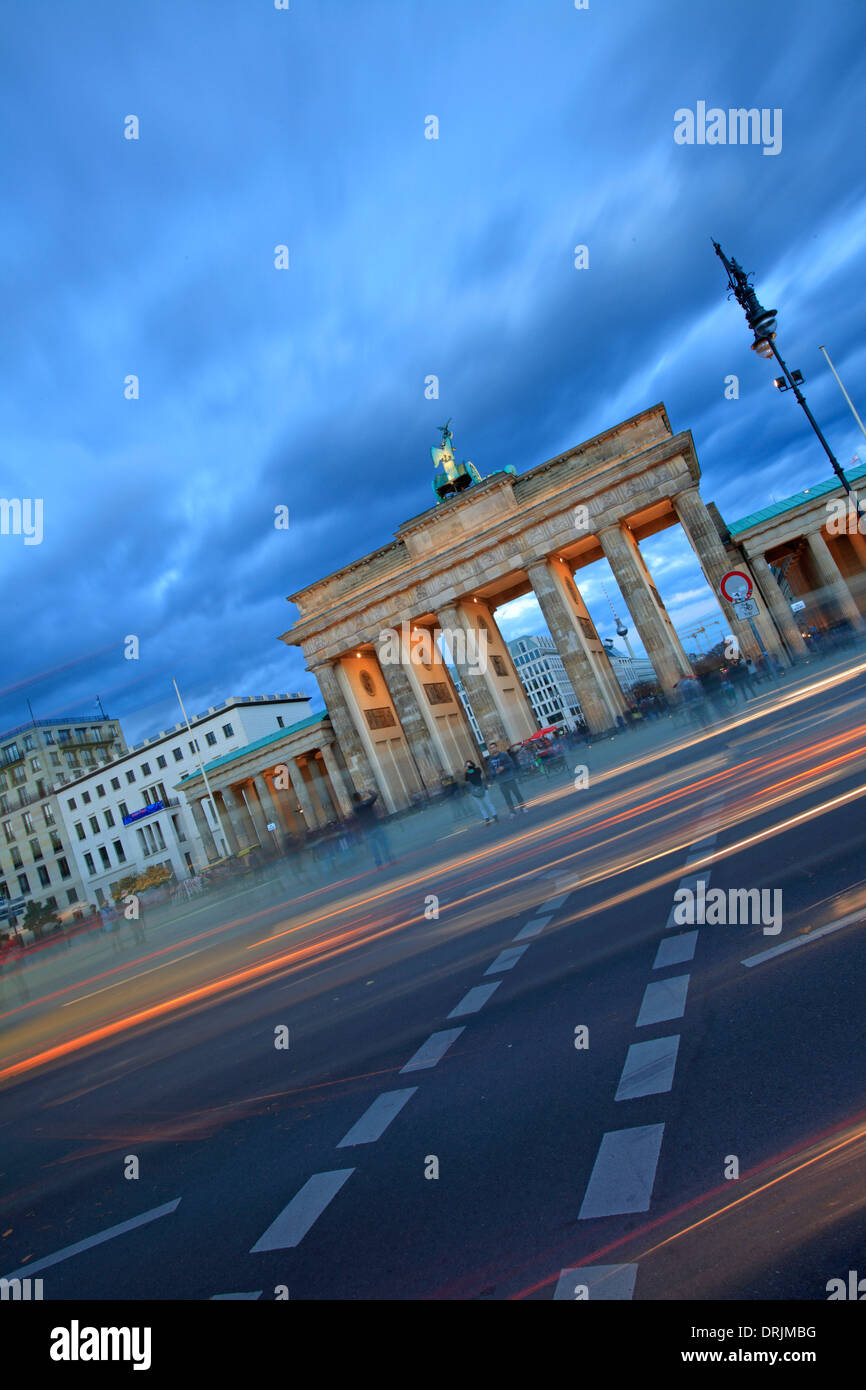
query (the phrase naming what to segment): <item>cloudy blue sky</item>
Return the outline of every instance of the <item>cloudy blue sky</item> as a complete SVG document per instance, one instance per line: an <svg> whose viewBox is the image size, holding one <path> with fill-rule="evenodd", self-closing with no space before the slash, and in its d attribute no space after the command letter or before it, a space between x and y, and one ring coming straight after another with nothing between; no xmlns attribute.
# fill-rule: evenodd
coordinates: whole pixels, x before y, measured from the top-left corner
<svg viewBox="0 0 866 1390"><path fill-rule="evenodd" d="M825 342L855 401L866 407L866 352L861 331L866 265L864 151L866 9L860 0L658 0L592 0L585 11L559 0L292 0L288 13L267 0L7 1L3 4L0 263L4 272L0 375L0 496L44 499L43 543L1 535L0 729L26 721L28 697L38 717L92 711L97 694L135 740L177 720L170 680L176 675L194 711L233 694L317 689L299 653L276 641L294 617L285 595L391 539L395 527L431 504L429 451L439 421L452 415L458 452L486 473L511 462L520 472L661 399L675 428L694 431L705 492L730 520L827 475L827 464L792 397L776 394L710 245L711 235L753 272L761 301L780 310L779 342L791 365L804 370L809 400L843 463L866 446L816 347ZM674 143L674 111L698 105L782 109L782 149ZM684 539L671 530L644 548L680 630L712 612L712 602ZM613 632L598 564L582 586L603 636ZM502 620L507 636L540 628L536 610L524 600ZM140 637L140 660L123 659L125 635ZM274 246L290 247L290 270L274 270ZM274 507L290 507L289 531L274 530ZM574 270L574 245L589 246L589 269ZM740 399L725 400L725 376L739 375ZM440 400L424 399L426 375L439 376ZM124 119L139 118L140 139L124 140ZM139 376L140 399L123 398L128 375ZM439 117L439 140L425 139L425 116Z"/></svg>

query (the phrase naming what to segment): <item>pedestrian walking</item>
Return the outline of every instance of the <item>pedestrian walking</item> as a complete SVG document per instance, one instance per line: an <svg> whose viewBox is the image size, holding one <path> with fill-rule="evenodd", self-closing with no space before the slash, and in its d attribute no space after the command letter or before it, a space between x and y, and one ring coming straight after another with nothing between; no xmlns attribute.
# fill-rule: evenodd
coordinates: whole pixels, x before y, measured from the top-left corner
<svg viewBox="0 0 866 1390"><path fill-rule="evenodd" d="M525 804L520 787L517 781L515 762L507 751L500 750L497 743L493 742L489 745L490 756L487 765L487 775L491 782L497 786L502 796L511 819L520 812L527 813L528 809Z"/></svg>
<svg viewBox="0 0 866 1390"><path fill-rule="evenodd" d="M469 760L465 764L465 772L464 779L471 795L474 799L482 819L486 824L498 820L488 787L483 769L473 761Z"/></svg>
<svg viewBox="0 0 866 1390"><path fill-rule="evenodd" d="M388 863L393 862L393 856L386 832L378 818L375 806L379 794L365 789L363 793L355 791L352 796L354 814L361 830L372 849L374 860L377 867L383 867Z"/></svg>

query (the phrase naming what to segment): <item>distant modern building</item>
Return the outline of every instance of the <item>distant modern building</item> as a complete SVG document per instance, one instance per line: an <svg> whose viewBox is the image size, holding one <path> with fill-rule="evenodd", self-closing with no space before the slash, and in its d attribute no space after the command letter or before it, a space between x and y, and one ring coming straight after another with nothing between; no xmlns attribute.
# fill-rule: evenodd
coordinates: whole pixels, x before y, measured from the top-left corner
<svg viewBox="0 0 866 1390"><path fill-rule="evenodd" d="M574 729L580 714L580 706L573 687L567 676L555 642L548 634L520 637L508 643L515 667L530 703L539 729L555 725Z"/></svg>
<svg viewBox="0 0 866 1390"><path fill-rule="evenodd" d="M185 800L174 791L181 779L199 771L199 761L238 751L258 739L278 732L309 713L309 697L303 694L234 697L190 718L190 730L181 722L123 751L121 756L64 786L58 800L66 842L71 848L77 873L84 886L84 901L101 905L110 899L112 885L153 865L165 865L178 880L194 874L209 861L201 830ZM217 829L210 818L205 829L205 839Z"/></svg>
<svg viewBox="0 0 866 1390"><path fill-rule="evenodd" d="M32 720L0 735L0 899L20 899L50 909L65 910L86 900L86 890L63 818L59 791L64 784L93 769L100 769L127 748L117 719L90 716Z"/></svg>
<svg viewBox="0 0 866 1390"><path fill-rule="evenodd" d="M604 645L609 657L612 669L621 688L627 693L637 684L656 681L656 675L651 661L646 657L641 657L626 653L615 647L612 639L604 639Z"/></svg>

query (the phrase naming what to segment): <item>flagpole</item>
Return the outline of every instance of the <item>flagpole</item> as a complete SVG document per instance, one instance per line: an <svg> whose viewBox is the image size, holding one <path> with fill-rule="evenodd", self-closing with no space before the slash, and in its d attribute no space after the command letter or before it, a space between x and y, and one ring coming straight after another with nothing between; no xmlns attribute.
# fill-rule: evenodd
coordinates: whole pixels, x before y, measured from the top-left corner
<svg viewBox="0 0 866 1390"><path fill-rule="evenodd" d="M819 349L822 353L841 390L862 433L866 436L866 428L843 384L824 346L820 346Z"/></svg>
<svg viewBox="0 0 866 1390"><path fill-rule="evenodd" d="M172 682L174 686L187 729L190 735L192 745L204 782L213 813L219 828L223 841L223 850L225 857L230 857L231 853L229 843L218 808L211 790L207 775L198 748L198 741L194 738L187 714L182 700L176 680L172 677Z"/></svg>

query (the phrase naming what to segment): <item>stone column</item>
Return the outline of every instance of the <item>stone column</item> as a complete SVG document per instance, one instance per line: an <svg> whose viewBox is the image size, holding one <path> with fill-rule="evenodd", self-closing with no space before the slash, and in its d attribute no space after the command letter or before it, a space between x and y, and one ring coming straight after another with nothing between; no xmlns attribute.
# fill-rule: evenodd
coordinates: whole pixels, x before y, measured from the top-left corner
<svg viewBox="0 0 866 1390"><path fill-rule="evenodd" d="M221 823L228 842L228 854L236 855L244 846L245 842L240 835L238 828L232 818L233 811L229 806L229 799L222 790L214 792L214 800L218 809Z"/></svg>
<svg viewBox="0 0 866 1390"><path fill-rule="evenodd" d="M351 814L353 809L351 798L343 773L338 764L333 746L324 743L321 748L323 760L330 782L335 800L342 815L347 816Z"/></svg>
<svg viewBox="0 0 866 1390"><path fill-rule="evenodd" d="M402 664L384 659L387 653L385 649L393 645L389 635L383 631L376 639L379 668L395 709L406 741L409 746L422 784L428 789L438 789L443 770L428 729L427 724L406 671ZM402 658L408 662L410 657L401 641L399 647Z"/></svg>
<svg viewBox="0 0 866 1390"><path fill-rule="evenodd" d="M314 758L311 753L305 753L303 765L298 758L299 773L305 784L319 824L324 827L332 818L329 809L322 797L315 771Z"/></svg>
<svg viewBox="0 0 866 1390"><path fill-rule="evenodd" d="M252 779L246 779L236 790L236 794L239 794L245 807L251 823L255 840L260 846L266 846L269 838L265 827L266 823L262 808L259 803Z"/></svg>
<svg viewBox="0 0 866 1390"><path fill-rule="evenodd" d="M784 595L764 555L748 555L749 568L765 603L793 657L802 657L807 655L807 649L798 624Z"/></svg>
<svg viewBox="0 0 866 1390"><path fill-rule="evenodd" d="M478 673L475 663L462 658L464 654L452 650L451 656L479 726L483 738L488 747L494 741L505 747L511 742L484 675ZM438 611L437 618L441 631L455 633L469 633L474 631L459 606L451 603Z"/></svg>
<svg viewBox="0 0 866 1390"><path fill-rule="evenodd" d="M242 795L241 786L232 785L224 790L223 794L225 803L229 812L231 822L242 848L252 848L258 841L254 823Z"/></svg>
<svg viewBox="0 0 866 1390"><path fill-rule="evenodd" d="M624 710L626 702L611 669L610 675L619 694L618 700L604 680L599 667L602 662L610 664L587 613L579 611L583 607L569 571L561 562L545 560L528 567L527 572L546 623L563 663L567 675L576 693L584 721L591 733L601 733L615 724L616 716ZM601 652L591 651L590 643L599 647Z"/></svg>
<svg viewBox="0 0 866 1390"><path fill-rule="evenodd" d="M364 788L377 789L381 792L337 677L333 664L328 663L312 668L318 682L353 785L352 790Z"/></svg>
<svg viewBox="0 0 866 1390"><path fill-rule="evenodd" d="M284 776L282 780L289 784L283 787L277 786L274 768L262 775L269 790L272 803L276 810L278 822L286 833L294 836L301 832L302 827L295 810L295 800L288 777Z"/></svg>
<svg viewBox="0 0 866 1390"><path fill-rule="evenodd" d="M209 825L206 816L201 800L197 799L188 803L191 809L197 833L201 841L205 856L207 862L221 857Z"/></svg>
<svg viewBox="0 0 866 1390"><path fill-rule="evenodd" d="M311 830L318 828L322 822L318 817L308 790L307 785L295 758L289 758L286 764L289 776L304 818L306 829Z"/></svg>
<svg viewBox="0 0 866 1390"><path fill-rule="evenodd" d="M278 834L282 824L280 815L276 805L265 775L260 774L252 778L261 811L265 821L265 827L269 844L275 844L273 832L267 831L267 823L276 824Z"/></svg>
<svg viewBox="0 0 866 1390"><path fill-rule="evenodd" d="M633 535L623 523L603 529L598 534L599 541L663 690L670 691L684 675L692 675L692 669L651 578Z"/></svg>
<svg viewBox="0 0 866 1390"><path fill-rule="evenodd" d="M691 488L675 496L672 500L682 527L698 559L708 584L715 596L721 597L721 581L730 569L730 560L709 512L697 488ZM761 655L760 645L748 621L737 618L731 604L722 599L731 634L735 637L741 652L754 659ZM784 656L784 650L772 624L763 624L764 641L774 654Z"/></svg>
<svg viewBox="0 0 866 1390"><path fill-rule="evenodd" d="M819 586L826 591L827 595L854 627L859 630L865 625L856 602L831 553L821 531L807 533L806 538L818 578Z"/></svg>

